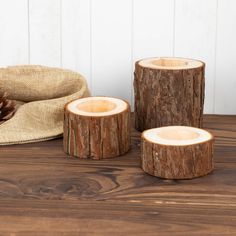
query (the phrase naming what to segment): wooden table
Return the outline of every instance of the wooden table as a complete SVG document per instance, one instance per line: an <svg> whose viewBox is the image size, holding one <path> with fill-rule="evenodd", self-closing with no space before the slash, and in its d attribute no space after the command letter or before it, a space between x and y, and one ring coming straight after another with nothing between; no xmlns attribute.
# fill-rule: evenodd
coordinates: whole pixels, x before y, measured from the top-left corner
<svg viewBox="0 0 236 236"><path fill-rule="evenodd" d="M134 131L132 135L132 150L124 156L103 161L81 160L66 157L62 150L62 139L39 143L6 147L0 147L0 235L98 235L145 235L236 235L236 116L205 116L204 126L216 136L215 155L215 171L208 176L192 180L178 181L164 180L147 175L140 168L140 154L139 133Z"/></svg>

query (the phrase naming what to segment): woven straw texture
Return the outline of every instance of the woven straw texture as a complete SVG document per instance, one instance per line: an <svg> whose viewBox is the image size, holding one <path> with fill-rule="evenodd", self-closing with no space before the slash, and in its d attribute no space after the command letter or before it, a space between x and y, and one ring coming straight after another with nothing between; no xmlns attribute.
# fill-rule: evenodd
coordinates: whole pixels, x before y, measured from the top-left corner
<svg viewBox="0 0 236 236"><path fill-rule="evenodd" d="M63 132L63 123L64 107L67 102L83 97L90 96L86 81L80 74L68 70L39 66L13 66L15 67L0 68L0 93L7 92L9 99L14 99L19 106L13 118L0 125L0 145L5 145L27 143L52 139L61 136Z"/></svg>

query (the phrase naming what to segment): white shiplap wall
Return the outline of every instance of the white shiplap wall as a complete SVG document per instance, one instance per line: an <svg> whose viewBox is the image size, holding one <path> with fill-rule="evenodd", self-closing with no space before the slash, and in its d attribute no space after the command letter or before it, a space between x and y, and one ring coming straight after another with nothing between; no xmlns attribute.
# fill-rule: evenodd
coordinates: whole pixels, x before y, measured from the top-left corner
<svg viewBox="0 0 236 236"><path fill-rule="evenodd" d="M235 58L236 52L236 16L235 12L236 6L236 0L105 0L0 0L0 66L19 64L41 64L72 69L83 74L87 79L93 95L109 95L123 98L133 102L132 96L133 92L132 86L134 62L140 58L156 56L171 56L188 57L200 59L206 62L206 88L205 113L226 114L236 114L236 62Z"/></svg>

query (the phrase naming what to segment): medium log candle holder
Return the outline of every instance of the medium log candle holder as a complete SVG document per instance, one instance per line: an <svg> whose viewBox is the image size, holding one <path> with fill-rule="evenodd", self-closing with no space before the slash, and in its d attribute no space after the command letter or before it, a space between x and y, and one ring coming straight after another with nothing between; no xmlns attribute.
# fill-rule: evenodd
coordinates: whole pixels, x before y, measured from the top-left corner
<svg viewBox="0 0 236 236"><path fill-rule="evenodd" d="M141 142L141 157L143 170L149 174L155 176L168 179L191 179L197 177L203 176L209 173L213 170L213 136L208 132L202 129L183 126L168 126L166 127L156 128L147 130L142 133Z"/></svg>
<svg viewBox="0 0 236 236"><path fill-rule="evenodd" d="M195 60L179 58L152 58L138 61L135 65L134 82L135 104L135 128L139 131L143 131L147 129L171 125L184 125L188 126L201 127L204 101L204 86L205 82L204 75L205 66L203 62Z"/></svg>
<svg viewBox="0 0 236 236"><path fill-rule="evenodd" d="M64 151L69 154L80 158L103 159L119 156L127 152L130 147L130 107L128 103L120 99L108 97L87 97L89 98L84 98L73 101L66 105L65 109L64 128Z"/></svg>

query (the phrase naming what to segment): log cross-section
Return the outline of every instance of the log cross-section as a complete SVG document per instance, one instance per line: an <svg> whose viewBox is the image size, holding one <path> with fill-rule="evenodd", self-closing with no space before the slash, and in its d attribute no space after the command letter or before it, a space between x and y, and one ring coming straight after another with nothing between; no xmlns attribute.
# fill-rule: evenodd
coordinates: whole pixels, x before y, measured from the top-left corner
<svg viewBox="0 0 236 236"><path fill-rule="evenodd" d="M141 144L141 151L142 169L149 174L158 177L169 179L191 179L197 177L203 176L209 173L213 170L213 138L211 134L205 130L191 127L179 126L171 126L167 127L164 127L146 130L142 133Z"/></svg>
<svg viewBox="0 0 236 236"><path fill-rule="evenodd" d="M202 127L202 118L204 102L204 92L205 80L204 76L205 66L203 62L195 60L179 58L152 58L138 61L135 65L134 82L135 106L135 128L141 132L147 129L171 125L181 125L198 127Z"/></svg>
<svg viewBox="0 0 236 236"><path fill-rule="evenodd" d="M66 105L64 119L64 151L69 154L81 158L102 159L119 156L127 152L130 147L130 107L128 103L120 99L105 97L90 97L88 98L79 99Z"/></svg>

